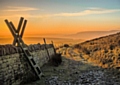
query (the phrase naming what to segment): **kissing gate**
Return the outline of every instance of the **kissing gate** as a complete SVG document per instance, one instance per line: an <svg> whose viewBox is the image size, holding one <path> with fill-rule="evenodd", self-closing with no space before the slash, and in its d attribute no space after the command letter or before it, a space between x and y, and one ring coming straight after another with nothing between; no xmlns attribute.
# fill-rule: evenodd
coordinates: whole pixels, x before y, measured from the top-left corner
<svg viewBox="0 0 120 85"><path fill-rule="evenodd" d="M30 65L34 71L37 77L40 79L42 75L43 75L39 66L38 66L33 58L33 57L27 47L22 39L23 35L27 22L28 21L23 19L25 18L21 17L19 22L17 30L11 21L10 22L6 19L5 21L14 38L13 45L21 47L21 48L23 52L23 53L20 54L23 55L27 58L27 59ZM22 22L24 21L24 23ZM23 26L22 24L23 23Z"/></svg>

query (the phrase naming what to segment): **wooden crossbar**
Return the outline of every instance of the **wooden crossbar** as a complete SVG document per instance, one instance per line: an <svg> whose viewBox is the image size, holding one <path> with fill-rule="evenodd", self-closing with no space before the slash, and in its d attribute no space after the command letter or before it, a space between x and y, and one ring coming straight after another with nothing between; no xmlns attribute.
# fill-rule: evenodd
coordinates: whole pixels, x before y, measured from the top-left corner
<svg viewBox="0 0 120 85"><path fill-rule="evenodd" d="M22 43L24 46L24 43L22 39L23 34L25 29L26 23L27 25L27 20L25 20L22 28L21 34L18 33L20 33L21 25L22 27L23 18L21 18L18 26L18 29L16 29L12 22L10 22L6 19L5 21L12 34L14 38L13 45L17 46L15 45L17 44L18 46L18 38Z"/></svg>

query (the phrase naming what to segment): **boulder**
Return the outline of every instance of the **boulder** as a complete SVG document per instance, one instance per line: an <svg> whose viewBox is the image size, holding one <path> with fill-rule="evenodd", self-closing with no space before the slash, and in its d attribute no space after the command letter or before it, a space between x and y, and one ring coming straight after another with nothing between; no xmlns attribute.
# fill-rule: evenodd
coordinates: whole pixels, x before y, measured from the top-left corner
<svg viewBox="0 0 120 85"><path fill-rule="evenodd" d="M55 56L54 54L50 60L50 63L55 66L57 66L61 64L62 60L61 54L56 54Z"/></svg>

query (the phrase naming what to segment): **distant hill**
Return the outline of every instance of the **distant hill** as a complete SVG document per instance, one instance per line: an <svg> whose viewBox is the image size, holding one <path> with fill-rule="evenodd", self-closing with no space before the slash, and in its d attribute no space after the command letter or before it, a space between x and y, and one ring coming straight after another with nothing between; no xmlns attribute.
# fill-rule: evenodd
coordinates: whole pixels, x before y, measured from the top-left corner
<svg viewBox="0 0 120 85"><path fill-rule="evenodd" d="M93 62L102 67L107 68L115 68L120 69L120 32L115 34L110 35L97 38L83 42L75 45L74 48L75 49L77 49L80 54L86 61Z"/></svg>
<svg viewBox="0 0 120 85"><path fill-rule="evenodd" d="M113 30L109 31L86 31L75 33L77 34L66 35L66 37L74 38L79 39L90 39L97 38L98 37L107 35L112 34L119 32L120 32L120 30Z"/></svg>

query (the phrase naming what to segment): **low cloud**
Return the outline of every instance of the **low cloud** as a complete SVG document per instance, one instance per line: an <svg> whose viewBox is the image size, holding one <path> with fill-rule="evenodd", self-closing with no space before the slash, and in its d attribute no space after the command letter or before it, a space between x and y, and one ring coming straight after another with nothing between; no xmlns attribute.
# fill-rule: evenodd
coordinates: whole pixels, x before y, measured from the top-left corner
<svg viewBox="0 0 120 85"><path fill-rule="evenodd" d="M5 16L6 15L0 16L0 18L9 17L19 17L23 16L27 18L41 18L56 17L67 17L82 16L90 15L97 14L95 15L99 14L103 14L112 13L120 12L120 9L109 9L97 8L93 8L91 7L87 9L79 12L71 13L66 13L68 12L64 13L50 14L43 14L45 15L41 14L30 14L27 12L23 14L21 13L22 14L18 13L20 14L14 14L11 16L8 15L7 17L7 15ZM13 9L9 9L5 11L11 11L9 12L16 11L27 11L40 10L36 8L26 7L8 7Z"/></svg>
<svg viewBox="0 0 120 85"><path fill-rule="evenodd" d="M2 10L5 11L13 12L24 11L31 11L38 10L40 9L29 7L15 7L9 6L9 8L8 6L6 10Z"/></svg>
<svg viewBox="0 0 120 85"><path fill-rule="evenodd" d="M99 14L104 14L109 13L120 12L120 9L109 9L95 8L91 8L80 12L72 13L65 13L55 14L52 16L67 16L65 17L69 16L67 17L74 16L82 16L86 15Z"/></svg>

